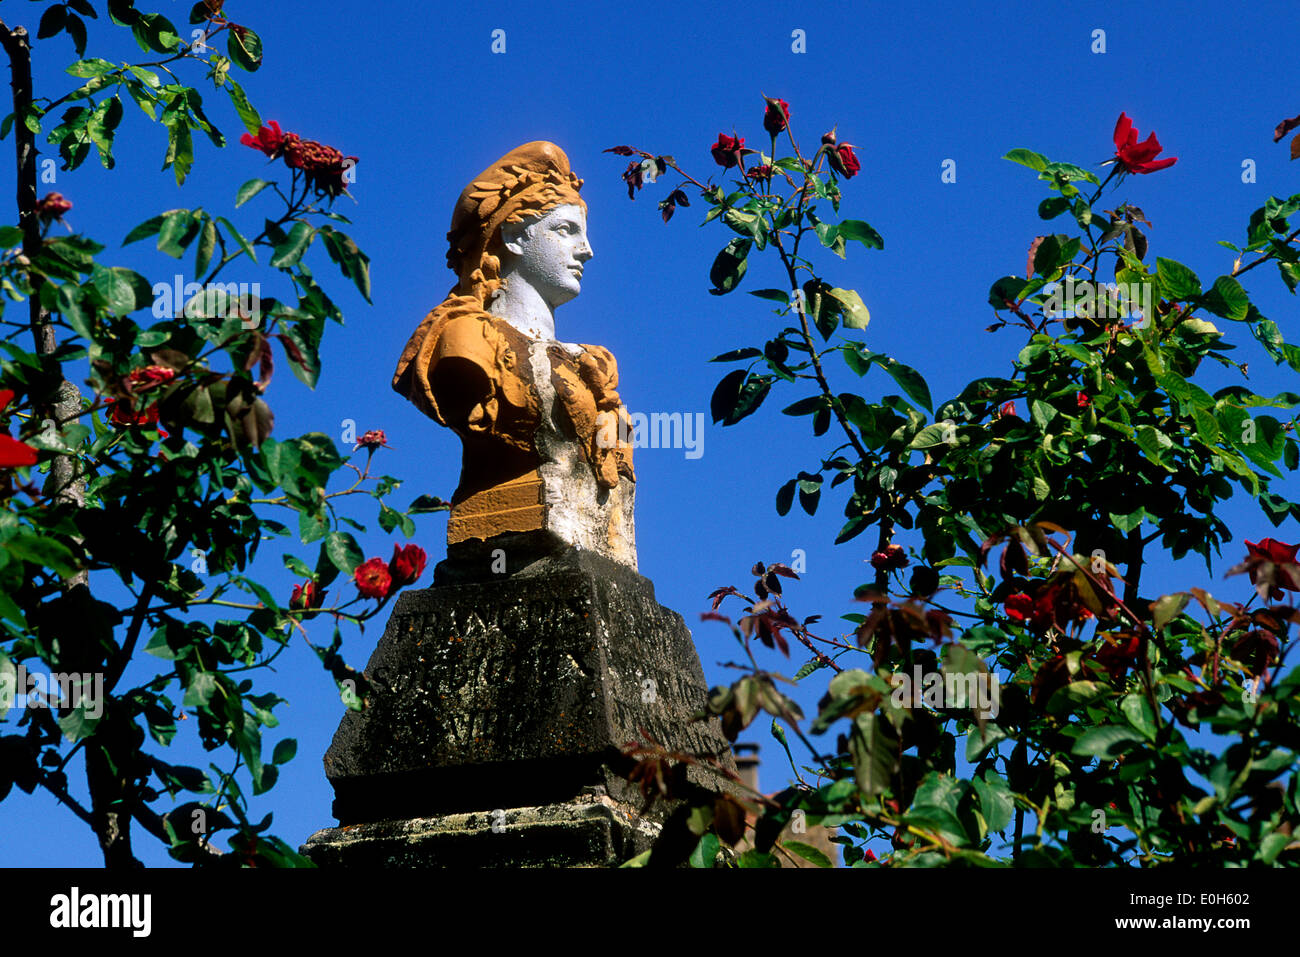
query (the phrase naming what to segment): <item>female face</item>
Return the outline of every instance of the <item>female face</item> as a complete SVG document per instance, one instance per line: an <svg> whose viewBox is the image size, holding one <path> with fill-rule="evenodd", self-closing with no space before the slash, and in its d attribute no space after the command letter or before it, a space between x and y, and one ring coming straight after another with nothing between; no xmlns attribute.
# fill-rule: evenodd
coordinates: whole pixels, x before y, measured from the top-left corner
<svg viewBox="0 0 1300 957"><path fill-rule="evenodd" d="M506 266L511 282L522 282L532 287L552 309L579 295L584 264L594 256L587 237L585 213L582 207L572 204L555 207L541 217L516 224L507 224L502 227L502 239L505 250L510 254Z"/></svg>

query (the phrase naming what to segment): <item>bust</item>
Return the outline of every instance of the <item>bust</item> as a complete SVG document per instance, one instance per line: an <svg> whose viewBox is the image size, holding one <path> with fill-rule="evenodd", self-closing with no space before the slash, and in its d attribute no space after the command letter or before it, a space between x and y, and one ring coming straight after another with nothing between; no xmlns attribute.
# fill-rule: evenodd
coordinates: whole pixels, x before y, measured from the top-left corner
<svg viewBox="0 0 1300 957"><path fill-rule="evenodd" d="M520 536L586 549L636 568L633 516L634 478L626 410L617 392L618 376L614 358L605 348L557 341L554 310L579 295L584 267L593 255L586 233L586 206L578 192L583 182L571 172L567 156L555 143L533 142L511 151L474 178L459 197L448 236L448 263L459 278L442 303L430 312L412 335L397 366L392 385L438 423L452 429L462 440L462 471L448 520L448 550L471 543L520 542Z"/></svg>

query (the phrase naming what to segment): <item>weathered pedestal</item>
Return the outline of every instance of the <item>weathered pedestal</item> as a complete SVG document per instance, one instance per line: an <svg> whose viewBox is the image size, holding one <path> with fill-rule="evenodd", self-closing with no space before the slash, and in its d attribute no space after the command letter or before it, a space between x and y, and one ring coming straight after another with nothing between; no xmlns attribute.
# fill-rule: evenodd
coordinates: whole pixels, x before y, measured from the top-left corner
<svg viewBox="0 0 1300 957"><path fill-rule="evenodd" d="M713 753L735 767L717 722L689 722L707 696L702 667L681 616L657 604L652 583L630 569L588 552L520 540L502 550L459 551L437 571L434 588L402 594L365 673L375 689L369 709L346 714L325 757L325 770L335 790L334 813L342 826L314 833L303 850L321 865L448 866L611 865L647 849L658 830L662 807L641 816L642 796L621 774L633 765L622 745L647 736L673 750ZM717 777L691 770L696 786L718 790Z"/></svg>

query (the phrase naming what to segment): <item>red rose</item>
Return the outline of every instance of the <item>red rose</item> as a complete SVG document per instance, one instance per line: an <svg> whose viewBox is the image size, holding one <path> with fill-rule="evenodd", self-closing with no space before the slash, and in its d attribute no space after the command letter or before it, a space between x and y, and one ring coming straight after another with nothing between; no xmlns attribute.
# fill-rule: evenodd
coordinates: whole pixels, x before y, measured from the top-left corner
<svg viewBox="0 0 1300 957"><path fill-rule="evenodd" d="M999 417L1018 417L1014 400L1004 403L999 410Z"/></svg>
<svg viewBox="0 0 1300 957"><path fill-rule="evenodd" d="M269 157L273 158L279 155L287 137L297 140L296 134L284 134L277 121L270 121L269 125L262 125L256 137L246 133L241 136L241 143L262 152Z"/></svg>
<svg viewBox="0 0 1300 957"><path fill-rule="evenodd" d="M411 544L403 547L395 545L393 556L388 566L388 570L394 585L398 587L412 583L419 578L426 566L427 558L425 551L417 545Z"/></svg>
<svg viewBox="0 0 1300 957"><path fill-rule="evenodd" d="M1028 621L1033 612L1033 601L1028 594L1023 592L1010 595L1005 599L1005 610L1007 615L1014 620L1022 622Z"/></svg>
<svg viewBox="0 0 1300 957"><path fill-rule="evenodd" d="M1007 616L1013 620L1026 624L1036 631L1044 631L1052 626L1063 627L1072 622L1079 622L1092 618L1094 614L1083 605L1076 589L1065 587L1058 582L1044 586L1033 596L1023 592L1009 595L1004 603Z"/></svg>
<svg viewBox="0 0 1300 957"><path fill-rule="evenodd" d="M1080 409L1085 409L1091 405L1091 401L1088 395L1081 391L1076 394L1076 406Z"/></svg>
<svg viewBox="0 0 1300 957"><path fill-rule="evenodd" d="M0 468L26 467L35 464L37 459L36 450L22 442L11 437L6 433L0 432ZM0 410L2 410L13 400L15 393L11 390L0 390Z"/></svg>
<svg viewBox="0 0 1300 957"><path fill-rule="evenodd" d="M317 589L314 582L309 581L303 584L294 584L289 604L291 610L309 610L321 608L327 591ZM306 618L315 617L312 615L305 615Z"/></svg>
<svg viewBox="0 0 1300 957"><path fill-rule="evenodd" d="M889 571L906 567L911 563L902 545L890 544L883 550L873 553L870 560L871 565L878 570Z"/></svg>
<svg viewBox="0 0 1300 957"><path fill-rule="evenodd" d="M159 411L156 404L152 404L141 410L136 411L127 400L113 400L109 406L109 419L112 424L119 427L145 427L155 425L159 419Z"/></svg>
<svg viewBox="0 0 1300 957"><path fill-rule="evenodd" d="M1297 551L1300 551L1300 545L1289 545L1270 538L1264 538L1258 543L1244 542L1251 557L1273 563L1276 567L1269 597L1275 600L1281 598L1283 589L1300 591L1300 578L1295 570L1289 570L1283 566L1297 564ZM1258 568L1253 566L1250 570L1250 579L1253 585L1257 582Z"/></svg>
<svg viewBox="0 0 1300 957"><path fill-rule="evenodd" d="M34 209L40 218L47 221L61 218L61 216L72 208L73 204L57 192L51 192L36 203Z"/></svg>
<svg viewBox="0 0 1300 957"><path fill-rule="evenodd" d="M344 157L339 150L315 141L297 139L285 147L285 162L292 168L302 169L308 183L319 193L337 196L346 190L345 171L357 163L357 157Z"/></svg>
<svg viewBox="0 0 1300 957"><path fill-rule="evenodd" d="M133 393L138 393L172 381L176 375L175 370L159 365L152 365L141 369L134 370L127 376L126 383L127 390Z"/></svg>
<svg viewBox="0 0 1300 957"><path fill-rule="evenodd" d="M852 144L840 144L835 151L839 158L841 168L837 170L846 178L851 178L859 172L861 168L858 160L852 149Z"/></svg>
<svg viewBox="0 0 1300 957"><path fill-rule="evenodd" d="M367 598L382 599L388 595L392 586L392 578L387 564L381 558L375 557L359 565L354 574L354 580L361 596Z"/></svg>
<svg viewBox="0 0 1300 957"><path fill-rule="evenodd" d="M773 174L774 170L771 165L760 165L749 170L745 173L746 177L756 180L770 180Z"/></svg>
<svg viewBox="0 0 1300 957"><path fill-rule="evenodd" d="M354 451L363 447L372 450L382 447L389 448L386 444L386 433L382 430L369 430L360 437L354 449Z"/></svg>
<svg viewBox="0 0 1300 957"><path fill-rule="evenodd" d="M787 128L790 114L788 102L782 99L765 98L767 105L763 121L764 128L774 137Z"/></svg>
<svg viewBox="0 0 1300 957"><path fill-rule="evenodd" d="M1115 640L1108 636L1104 640L1102 646L1095 652L1094 659L1107 670L1112 680L1116 682L1120 681L1129 667L1135 665L1140 643L1138 635L1128 635L1124 641Z"/></svg>
<svg viewBox="0 0 1300 957"><path fill-rule="evenodd" d="M729 136L720 132L718 140L711 149L712 156L721 167L729 169L738 165L740 152L744 145L743 138Z"/></svg>
<svg viewBox="0 0 1300 957"><path fill-rule="evenodd" d="M1155 134L1151 133L1147 140L1138 144L1138 132L1126 114L1122 112L1115 127L1113 139L1116 151L1116 160L1124 172L1145 174L1172 166L1177 160L1176 156L1160 160L1154 159L1162 150Z"/></svg>

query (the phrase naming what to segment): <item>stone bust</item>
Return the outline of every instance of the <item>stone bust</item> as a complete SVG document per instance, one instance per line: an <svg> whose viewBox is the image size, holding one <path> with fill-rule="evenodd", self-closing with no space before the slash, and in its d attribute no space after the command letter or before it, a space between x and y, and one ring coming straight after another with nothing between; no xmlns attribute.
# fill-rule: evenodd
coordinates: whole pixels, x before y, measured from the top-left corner
<svg viewBox="0 0 1300 957"><path fill-rule="evenodd" d="M529 535L593 551L636 569L633 517L634 476L626 410L617 391L618 375L614 358L604 347L556 341L554 309L579 295L583 268L593 255L586 233L586 205L578 193L582 183L570 170L568 158L556 144L538 141L516 148L478 175L463 190L452 217L447 260L459 281L413 333L397 366L392 386L438 423L458 433L463 445L461 480L453 498L448 527L448 546Z"/></svg>

